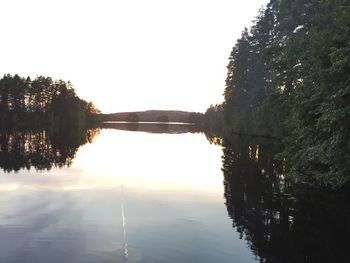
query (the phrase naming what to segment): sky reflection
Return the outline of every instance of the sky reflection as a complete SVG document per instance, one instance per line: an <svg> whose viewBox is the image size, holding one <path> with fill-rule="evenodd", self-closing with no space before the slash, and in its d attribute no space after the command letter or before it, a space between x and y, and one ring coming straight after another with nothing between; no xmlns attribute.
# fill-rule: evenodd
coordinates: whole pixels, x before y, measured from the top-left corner
<svg viewBox="0 0 350 263"><path fill-rule="evenodd" d="M53 168L49 171L21 170L17 173L8 173L0 172L0 262L23 262L24 257L29 262L192 262L231 262L233 257L238 262L255 262L251 252L233 229L224 204L221 165L221 150L219 146L210 145L203 134L156 134L111 130L103 130L94 142L80 147L70 167Z"/></svg>
<svg viewBox="0 0 350 263"><path fill-rule="evenodd" d="M71 167L57 168L47 171L22 170L17 173L10 173L0 177L1 186L0 191L15 190L19 188L28 188L59 190L66 190L117 187L123 185L127 187L154 190L177 190L190 189L194 191L222 192L221 161L221 151L220 147L208 144L204 135L200 134L163 134L157 135L146 133L133 133L125 131L107 130L102 130L101 135L96 138L93 144L86 144L79 149Z"/></svg>

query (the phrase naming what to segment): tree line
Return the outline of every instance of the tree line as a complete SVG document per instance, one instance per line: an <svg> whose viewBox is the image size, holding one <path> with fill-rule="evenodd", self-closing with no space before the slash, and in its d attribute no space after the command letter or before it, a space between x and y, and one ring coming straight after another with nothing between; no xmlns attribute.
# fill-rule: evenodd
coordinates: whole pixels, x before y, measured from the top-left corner
<svg viewBox="0 0 350 263"><path fill-rule="evenodd" d="M65 124L75 126L96 120L99 111L92 102L88 102L78 97L71 81L55 80L49 77L39 76L34 79L21 77L17 74L13 76L9 74L5 74L0 80L0 124L2 127L7 126L17 126L21 125L25 126L40 125L50 125L54 124L60 125Z"/></svg>
<svg viewBox="0 0 350 263"><path fill-rule="evenodd" d="M293 176L300 181L317 185L329 185L336 188L345 185L350 179L350 21L350 5L348 0L271 0L264 9L260 10L253 25L250 29L245 28L230 54L223 103L209 108L206 113L206 122L209 129L221 131L225 134L233 133L268 136L281 138L284 148L277 157L285 162L289 176Z"/></svg>

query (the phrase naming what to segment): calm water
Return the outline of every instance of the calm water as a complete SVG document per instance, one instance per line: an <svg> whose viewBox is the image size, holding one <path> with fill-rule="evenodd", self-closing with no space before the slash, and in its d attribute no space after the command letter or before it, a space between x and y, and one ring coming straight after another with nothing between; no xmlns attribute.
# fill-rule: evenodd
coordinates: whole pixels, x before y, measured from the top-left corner
<svg viewBox="0 0 350 263"><path fill-rule="evenodd" d="M313 192L306 194L303 189L293 190L293 196L287 191L289 183L281 177L277 180L273 175L279 173L279 165L272 161L274 146L271 142L254 142L240 138L228 142L214 137L207 138L203 133L189 133L192 127L142 126L109 126L104 129L97 129L77 131L31 131L0 134L0 262L177 262L345 262L349 233L349 215L348 196L328 195Z"/></svg>

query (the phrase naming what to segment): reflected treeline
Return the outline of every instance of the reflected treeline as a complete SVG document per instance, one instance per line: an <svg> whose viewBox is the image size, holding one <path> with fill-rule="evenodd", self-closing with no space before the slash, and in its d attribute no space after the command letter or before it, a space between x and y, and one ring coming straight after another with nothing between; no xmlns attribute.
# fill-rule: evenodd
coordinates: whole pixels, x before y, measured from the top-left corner
<svg viewBox="0 0 350 263"><path fill-rule="evenodd" d="M253 252L262 262L342 262L347 262L347 257L350 232L349 226L350 218L350 207L348 203L350 196L349 188L340 190L336 192L328 189L316 189L300 183L288 181L283 175L283 168L280 163L274 161L274 153L279 151L277 142L266 139L258 139L251 137L233 137L229 140L208 136L209 142L223 145L222 167L224 178L224 194L227 210L235 228L246 241Z"/></svg>
<svg viewBox="0 0 350 263"><path fill-rule="evenodd" d="M69 166L72 162L79 147L87 143L91 143L95 136L99 134L99 129L76 128L78 127L70 129L66 127L58 129L46 130L45 129L39 130L4 131L0 131L0 168L7 172L16 171L23 169L29 169L32 167L38 170L48 170L54 167L58 167Z"/></svg>
<svg viewBox="0 0 350 263"><path fill-rule="evenodd" d="M189 124L168 123L164 122L155 123L129 122L106 122L99 124L99 127L107 129L113 129L129 131L137 131L151 133L169 133L173 134L190 133L197 133L202 131L202 128L197 125Z"/></svg>

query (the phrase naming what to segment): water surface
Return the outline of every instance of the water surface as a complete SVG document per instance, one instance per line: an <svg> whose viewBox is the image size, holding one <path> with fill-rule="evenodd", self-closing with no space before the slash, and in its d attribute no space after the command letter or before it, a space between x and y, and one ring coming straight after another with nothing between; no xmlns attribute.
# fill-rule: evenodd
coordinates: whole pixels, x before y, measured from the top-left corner
<svg viewBox="0 0 350 263"><path fill-rule="evenodd" d="M7 153L3 150L2 160L15 158L19 160L11 166L7 164L6 171L0 172L0 262L216 262L255 262L255 257L244 241L232 227L232 221L227 215L223 193L223 179L221 169L221 147L209 144L204 134L183 133L179 134L136 132L112 129L104 129L89 143L82 146L65 144L60 135L50 136L43 132L37 132L3 136L3 149L5 136ZM39 143L33 142L35 135Z"/></svg>
<svg viewBox="0 0 350 263"><path fill-rule="evenodd" d="M350 232L350 189L346 188L335 191L328 189L315 189L296 181L285 175L284 166L275 158L275 153L281 150L278 142L263 138L233 136L225 139L201 133L190 125L119 123L108 123L101 129L71 129L65 128L49 130L0 132L0 263L25 262L75 262L247 262L285 263L308 262L349 262L348 252Z"/></svg>

